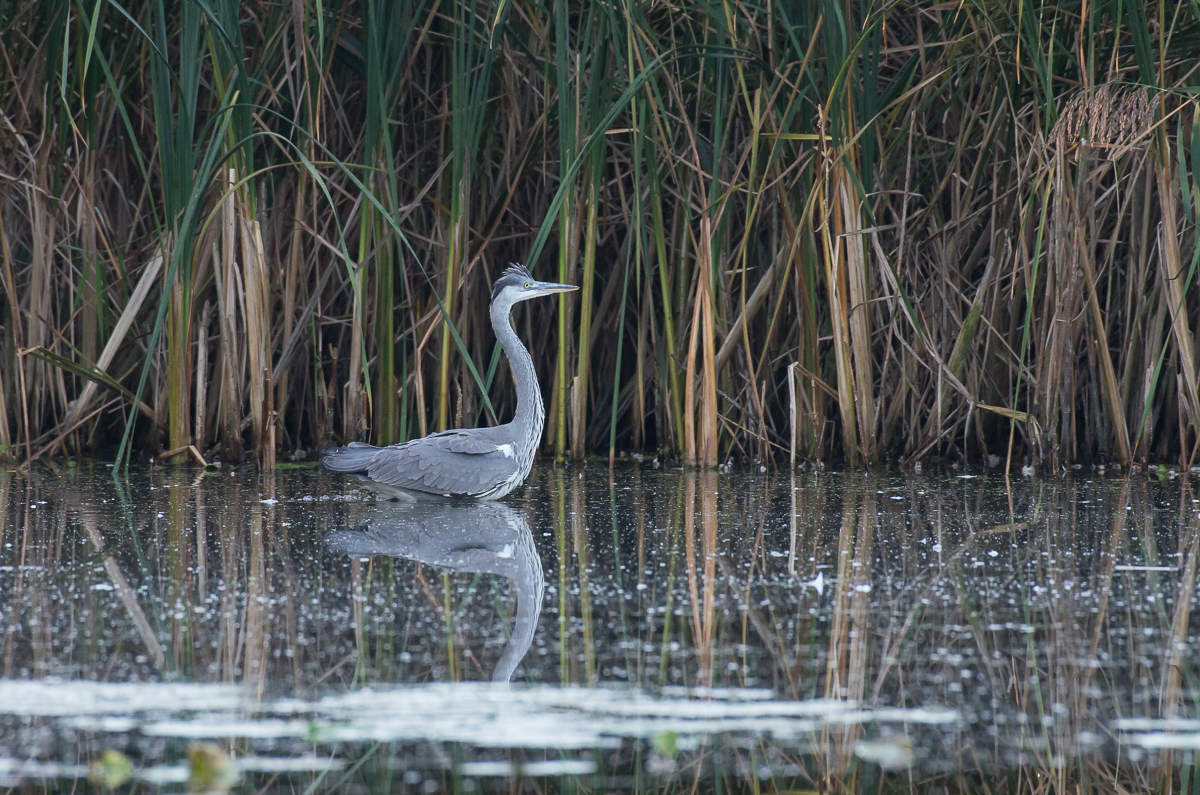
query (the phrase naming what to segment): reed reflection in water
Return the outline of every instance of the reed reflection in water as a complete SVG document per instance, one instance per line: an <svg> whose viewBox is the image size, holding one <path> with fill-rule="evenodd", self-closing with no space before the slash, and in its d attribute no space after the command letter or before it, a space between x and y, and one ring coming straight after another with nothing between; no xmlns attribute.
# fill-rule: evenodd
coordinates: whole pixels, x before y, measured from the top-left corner
<svg viewBox="0 0 1200 795"><path fill-rule="evenodd" d="M1194 750L1200 746L1200 636L1196 614L1197 505L1190 482L1069 478L1050 481L814 474L792 477L661 471L642 467L536 469L528 488L506 504L418 506L378 503L343 480L306 469L261 478L251 471L146 469L117 484L102 465L85 463L66 472L0 473L0 744L13 759L79 766L109 747L133 749L143 769L182 759L191 737L214 736L235 756L332 757L350 764L347 782L393 791L523 787L550 775L556 788L848 790L1005 789L1016 791L1194 791ZM81 689L91 682L228 684L235 690L197 690L196 703L144 701L102 708ZM327 772L290 772L271 787L333 787ZM57 707L35 701L37 681L51 676L74 701ZM493 678L518 685L505 695L454 684ZM0 777L53 783L3 764ZM238 719L205 724L205 711ZM120 729L94 716L124 715ZM247 773L246 788L270 783Z"/></svg>

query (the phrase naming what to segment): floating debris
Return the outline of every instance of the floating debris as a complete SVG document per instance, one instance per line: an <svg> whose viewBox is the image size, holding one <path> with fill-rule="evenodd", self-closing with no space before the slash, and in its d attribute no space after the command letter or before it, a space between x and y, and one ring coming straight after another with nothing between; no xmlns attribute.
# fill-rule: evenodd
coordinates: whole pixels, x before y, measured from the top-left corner
<svg viewBox="0 0 1200 795"><path fill-rule="evenodd" d="M865 761L877 764L885 770L891 771L907 769L913 765L915 760L914 744L913 739L906 735L895 735L890 737L874 740L860 740L855 743L854 754Z"/></svg>

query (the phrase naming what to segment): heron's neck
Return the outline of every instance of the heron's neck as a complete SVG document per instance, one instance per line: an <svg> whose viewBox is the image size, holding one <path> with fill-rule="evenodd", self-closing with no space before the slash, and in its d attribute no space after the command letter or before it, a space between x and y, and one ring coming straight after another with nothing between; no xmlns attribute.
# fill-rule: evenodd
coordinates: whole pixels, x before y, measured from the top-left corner
<svg viewBox="0 0 1200 795"><path fill-rule="evenodd" d="M494 331L510 363L517 394L517 404L512 426L519 430L517 442L524 452L532 453L541 440L545 415L543 402L532 358L512 328L510 317L511 305L498 304L491 308L491 320Z"/></svg>

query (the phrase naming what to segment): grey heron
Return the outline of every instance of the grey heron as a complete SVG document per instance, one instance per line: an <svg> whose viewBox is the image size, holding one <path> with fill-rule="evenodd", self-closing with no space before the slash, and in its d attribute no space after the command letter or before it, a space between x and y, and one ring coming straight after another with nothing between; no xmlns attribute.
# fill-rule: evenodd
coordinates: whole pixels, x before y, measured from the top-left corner
<svg viewBox="0 0 1200 795"><path fill-rule="evenodd" d="M410 501L458 497L495 501L519 486L528 475L543 430L545 411L532 359L511 326L510 313L516 303L541 296L576 290L577 286L537 281L523 265L513 264L495 281L490 302L490 319L494 331L510 363L517 394L517 406L512 422L488 428L450 430L383 448L357 442L327 451L321 460L326 469L358 476L365 486L385 496Z"/></svg>
<svg viewBox="0 0 1200 795"><path fill-rule="evenodd" d="M529 526L520 512L502 503L460 501L456 503L378 504L357 529L332 531L324 535L325 544L333 551L355 557L382 555L400 557L459 572L495 574L510 579L518 600L511 635L493 673L493 681L508 682L532 644L542 608L545 587L543 569Z"/></svg>

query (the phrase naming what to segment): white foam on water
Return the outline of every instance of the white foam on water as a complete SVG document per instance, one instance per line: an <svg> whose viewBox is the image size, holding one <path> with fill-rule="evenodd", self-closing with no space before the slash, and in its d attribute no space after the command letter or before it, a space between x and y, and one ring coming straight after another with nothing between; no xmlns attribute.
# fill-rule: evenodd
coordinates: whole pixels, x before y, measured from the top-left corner
<svg viewBox="0 0 1200 795"><path fill-rule="evenodd" d="M1173 749L1200 750L1200 732L1192 733L1165 733L1155 732L1149 733L1126 735L1121 738L1123 743L1135 745L1150 749Z"/></svg>
<svg viewBox="0 0 1200 795"><path fill-rule="evenodd" d="M245 772L272 773L307 772L320 772L341 770L347 766L344 760L307 755L295 757L279 757L247 756L236 759L235 763L238 770Z"/></svg>
<svg viewBox="0 0 1200 795"><path fill-rule="evenodd" d="M508 777L518 775L529 777L542 777L572 775L589 775L596 772L598 766L593 760L571 759L532 761L519 766L507 761L485 761L467 762L458 766L457 770L460 775L483 777Z"/></svg>
<svg viewBox="0 0 1200 795"><path fill-rule="evenodd" d="M929 708L883 708L869 711L871 722L899 722L929 725L944 725L956 722L960 719L959 713L952 709L937 707Z"/></svg>
<svg viewBox="0 0 1200 795"><path fill-rule="evenodd" d="M1177 718L1160 719L1152 718L1121 718L1113 721L1111 726L1118 731L1135 732L1173 731L1200 731L1200 720L1195 719Z"/></svg>
<svg viewBox="0 0 1200 795"><path fill-rule="evenodd" d="M190 774L189 768L184 765L156 765L137 772L136 779L152 784L163 785L188 782Z"/></svg>
<svg viewBox="0 0 1200 795"><path fill-rule="evenodd" d="M23 760L10 757L0 757L0 779L16 780L34 778L42 779L53 778L82 778L88 776L88 767L81 765L76 765L54 762L41 762L33 760Z"/></svg>
<svg viewBox="0 0 1200 795"><path fill-rule="evenodd" d="M516 774L516 766L507 761L476 761L463 763L458 767L458 771L461 775L483 777L508 777Z"/></svg>
<svg viewBox="0 0 1200 795"><path fill-rule="evenodd" d="M122 716L85 716L76 718L71 718L64 721L65 725L82 731L119 733L131 731L138 727L139 723L136 719Z"/></svg>
<svg viewBox="0 0 1200 795"><path fill-rule="evenodd" d="M573 759L561 759L559 760L548 760L525 763L521 768L522 775L527 776L589 775L596 772L598 766L593 760Z"/></svg>
<svg viewBox="0 0 1200 795"><path fill-rule="evenodd" d="M893 771L906 769L912 766L915 760L914 745L912 739L905 735L875 740L860 740L855 743L854 754L865 761L877 764L884 769Z"/></svg>
<svg viewBox="0 0 1200 795"><path fill-rule="evenodd" d="M111 732L138 731L144 735L185 739L218 738L306 738L318 743L416 740L463 743L483 748L550 748L569 750L619 747L622 738L653 739L668 731L682 738L701 738L724 733L799 739L826 726L884 722L941 725L961 720L955 710L932 708L864 709L855 701L831 699L779 700L763 689L668 689L661 698L630 689L537 686L516 688L489 683L445 683L381 689L364 688L309 701L293 698L254 703L243 689L226 685L70 682L44 680L39 682L0 682L0 714L58 716L79 730Z"/></svg>
<svg viewBox="0 0 1200 795"><path fill-rule="evenodd" d="M140 730L144 735L199 739L204 738L266 738L305 737L309 732L311 724L306 721L289 721L266 719L261 720L211 719L201 717L194 720L175 720L150 723L140 726Z"/></svg>
<svg viewBox="0 0 1200 795"><path fill-rule="evenodd" d="M243 689L235 686L212 684L154 683L106 683L90 681L68 681L53 679L32 681L0 680L0 714L37 716L125 715L138 712L159 711L174 712L202 705L207 709L235 709L249 704Z"/></svg>
<svg viewBox="0 0 1200 795"><path fill-rule="evenodd" d="M438 742L457 742L485 748L552 748L566 750L620 747L620 738L608 735L603 724L590 724L576 715L517 711L505 714L482 712L473 714L441 715L422 711L402 713L389 719L366 719L344 724L319 724L313 727L312 738L317 743L360 741L394 742L404 740Z"/></svg>

